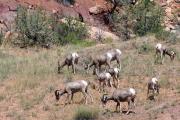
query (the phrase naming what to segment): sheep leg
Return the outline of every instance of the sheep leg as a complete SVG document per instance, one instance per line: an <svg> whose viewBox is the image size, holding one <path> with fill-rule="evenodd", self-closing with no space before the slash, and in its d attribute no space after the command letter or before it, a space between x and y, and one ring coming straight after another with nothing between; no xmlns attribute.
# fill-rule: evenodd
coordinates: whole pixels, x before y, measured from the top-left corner
<svg viewBox="0 0 180 120"><path fill-rule="evenodd" d="M160 54L161 58L161 64L163 64L164 59L163 55L163 51L162 50Z"/></svg>
<svg viewBox="0 0 180 120"><path fill-rule="evenodd" d="M72 62L72 66L73 74L75 74L75 64L76 63Z"/></svg>
<svg viewBox="0 0 180 120"><path fill-rule="evenodd" d="M128 109L126 113L126 115L128 115L130 111L130 101L128 101Z"/></svg>
<svg viewBox="0 0 180 120"><path fill-rule="evenodd" d="M87 94L90 98L92 103L93 103L93 99L91 95L86 88L86 92Z"/></svg>
<svg viewBox="0 0 180 120"><path fill-rule="evenodd" d="M118 66L121 71L121 63L120 59L117 59Z"/></svg>
<svg viewBox="0 0 180 120"><path fill-rule="evenodd" d="M58 72L59 74L61 70L65 65L66 67L66 65L65 61L61 66L59 62L58 61Z"/></svg>
<svg viewBox="0 0 180 120"><path fill-rule="evenodd" d="M120 105L119 102L117 102L116 109L117 112L119 112L119 109L118 109Z"/></svg>
<svg viewBox="0 0 180 120"><path fill-rule="evenodd" d="M109 69L110 67L111 69L110 61L109 59L106 63Z"/></svg>
<svg viewBox="0 0 180 120"><path fill-rule="evenodd" d="M104 80L103 85L103 93L105 91L105 87L106 83Z"/></svg>
<svg viewBox="0 0 180 120"><path fill-rule="evenodd" d="M70 103L73 103L73 98L74 94L72 92L71 97Z"/></svg>
<svg viewBox="0 0 180 120"><path fill-rule="evenodd" d="M64 106L68 104L69 102L69 95L71 94L67 94L66 100L64 101L66 101Z"/></svg>
<svg viewBox="0 0 180 120"><path fill-rule="evenodd" d="M85 92L82 92L85 99L85 104L87 104L87 96Z"/></svg>

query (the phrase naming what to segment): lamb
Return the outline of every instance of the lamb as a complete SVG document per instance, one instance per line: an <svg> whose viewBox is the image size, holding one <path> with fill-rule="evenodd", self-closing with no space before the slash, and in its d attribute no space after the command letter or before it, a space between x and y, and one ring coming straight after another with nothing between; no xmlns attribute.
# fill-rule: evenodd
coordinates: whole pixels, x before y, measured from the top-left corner
<svg viewBox="0 0 180 120"><path fill-rule="evenodd" d="M73 99L74 93L81 92L82 92L83 95L85 99L85 104L87 104L87 96L90 96L91 100L91 102L93 102L93 98L92 97L88 92L88 87L90 84L90 82L83 80L77 80L79 81L70 82L66 84L63 90L55 90L55 97L57 101L59 100L62 95L67 94L67 96L66 100L68 104L72 103Z"/></svg>
<svg viewBox="0 0 180 120"><path fill-rule="evenodd" d="M75 75L75 64L78 64L79 57L78 53L74 52L72 53L66 57L66 58L62 64L61 66L59 60L58 63L58 73L60 73L61 69L65 66L67 65L68 66L68 70L69 70L69 66L72 66L73 72Z"/></svg>
<svg viewBox="0 0 180 120"><path fill-rule="evenodd" d="M155 77L153 77L148 83L147 98L151 89L153 92L153 97L156 91L159 95L159 90L160 86L158 82L158 79Z"/></svg>
<svg viewBox="0 0 180 120"><path fill-rule="evenodd" d="M102 90L104 91L105 86L108 84L109 87L112 87L111 77L112 78L111 74L107 72L103 72L99 74L97 71L97 70L96 68L96 73L95 71L99 84L99 91L103 91Z"/></svg>
<svg viewBox="0 0 180 120"><path fill-rule="evenodd" d="M90 67L95 66L93 72L94 75L95 73L95 69L99 69L97 70L101 69L102 64L103 65L108 65L109 68L111 68L111 64L110 66L111 61L112 61L116 60L118 64L120 69L121 69L120 57L122 53L119 49L113 49L109 51L103 55L100 56L95 58L96 59L93 59L91 63L84 68L87 70L89 70Z"/></svg>
<svg viewBox="0 0 180 120"><path fill-rule="evenodd" d="M157 43L155 47L156 49L156 59L157 57L157 56L159 53L162 61L161 62L163 65L165 55L171 56L170 57L171 61L173 61L176 54L173 50L168 50L166 47L159 43Z"/></svg>
<svg viewBox="0 0 180 120"><path fill-rule="evenodd" d="M120 69L118 68L110 68L110 70L109 68L107 72L110 73L113 78L113 82L115 87L118 88L119 84L118 79L120 71Z"/></svg>
<svg viewBox="0 0 180 120"><path fill-rule="evenodd" d="M107 101L111 100L117 103L116 108L116 110L117 112L119 107L120 113L122 112L121 109L121 102L128 102L128 109L126 113L127 114L129 114L130 111L129 111L131 103L133 103L134 108L135 106L135 101L136 93L135 89L131 88L125 90L115 89L112 94L112 95L109 96L104 94L101 99L101 103L102 102L104 106L106 105Z"/></svg>

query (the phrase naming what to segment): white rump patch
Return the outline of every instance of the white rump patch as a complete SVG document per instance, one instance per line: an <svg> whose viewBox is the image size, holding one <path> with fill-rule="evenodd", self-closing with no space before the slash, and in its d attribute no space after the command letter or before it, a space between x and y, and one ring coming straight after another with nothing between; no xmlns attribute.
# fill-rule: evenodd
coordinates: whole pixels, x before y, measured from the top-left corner
<svg viewBox="0 0 180 120"><path fill-rule="evenodd" d="M155 84L156 84L158 80L156 80L158 79L154 77L154 79L153 77L151 81Z"/></svg>
<svg viewBox="0 0 180 120"><path fill-rule="evenodd" d="M113 58L111 57L113 57L111 53L108 52L107 55L108 58L111 59Z"/></svg>
<svg viewBox="0 0 180 120"><path fill-rule="evenodd" d="M174 51L171 51L171 55L174 55L175 54Z"/></svg>
<svg viewBox="0 0 180 120"><path fill-rule="evenodd" d="M162 44L158 43L157 42L156 47L157 49L161 49L162 48Z"/></svg>
<svg viewBox="0 0 180 120"><path fill-rule="evenodd" d="M83 80L82 79L82 83L86 86L88 85L87 81Z"/></svg>
<svg viewBox="0 0 180 120"><path fill-rule="evenodd" d="M136 93L135 89L131 88L129 88L129 90L132 94L133 95L137 94Z"/></svg>
<svg viewBox="0 0 180 120"><path fill-rule="evenodd" d="M117 73L119 73L120 70L118 68L114 68L114 72Z"/></svg>
<svg viewBox="0 0 180 120"><path fill-rule="evenodd" d="M116 49L116 52L120 55L123 53L118 49Z"/></svg>
<svg viewBox="0 0 180 120"><path fill-rule="evenodd" d="M111 77L110 73L105 73L106 76L109 80Z"/></svg>
<svg viewBox="0 0 180 120"><path fill-rule="evenodd" d="M75 51L73 54L72 52L72 57L75 58L79 57L79 56Z"/></svg>

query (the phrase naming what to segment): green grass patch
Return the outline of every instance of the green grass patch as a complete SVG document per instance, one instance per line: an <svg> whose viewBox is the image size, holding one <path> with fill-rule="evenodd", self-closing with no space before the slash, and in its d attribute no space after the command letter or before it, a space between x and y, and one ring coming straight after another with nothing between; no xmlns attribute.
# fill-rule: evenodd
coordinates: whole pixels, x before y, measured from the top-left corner
<svg viewBox="0 0 180 120"><path fill-rule="evenodd" d="M83 106L80 106L75 113L74 118L74 120L94 120L98 119L99 114L99 110L96 108L91 108Z"/></svg>

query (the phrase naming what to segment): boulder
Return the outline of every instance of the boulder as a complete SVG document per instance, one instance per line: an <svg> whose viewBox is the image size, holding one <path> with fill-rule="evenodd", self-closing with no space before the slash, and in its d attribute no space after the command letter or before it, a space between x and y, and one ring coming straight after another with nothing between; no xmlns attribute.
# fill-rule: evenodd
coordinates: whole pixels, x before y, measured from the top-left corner
<svg viewBox="0 0 180 120"><path fill-rule="evenodd" d="M101 13L104 12L104 8L100 5L96 5L96 6L89 8L89 13L92 14L96 15Z"/></svg>

